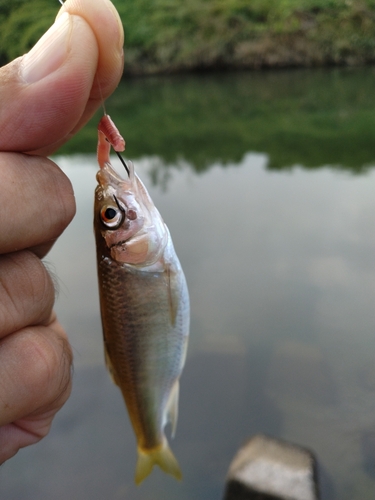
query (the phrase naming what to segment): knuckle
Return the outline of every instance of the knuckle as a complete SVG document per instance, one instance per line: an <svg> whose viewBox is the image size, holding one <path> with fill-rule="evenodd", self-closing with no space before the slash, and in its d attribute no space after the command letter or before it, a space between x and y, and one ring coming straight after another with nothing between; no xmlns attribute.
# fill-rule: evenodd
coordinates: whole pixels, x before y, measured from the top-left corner
<svg viewBox="0 0 375 500"><path fill-rule="evenodd" d="M30 375L28 383L31 392L35 391L36 394L35 401L38 397L42 399L37 407L61 406L69 396L71 385L71 377L72 357L70 345L65 337L52 331L50 327L40 327L37 331L26 332L25 343L23 353L23 358L28 364L28 368Z"/></svg>
<svg viewBox="0 0 375 500"><path fill-rule="evenodd" d="M0 261L0 314L1 334L4 335L30 324L46 321L50 314L54 303L55 293L53 282L48 272L39 258L29 251L22 251L12 254L1 256Z"/></svg>

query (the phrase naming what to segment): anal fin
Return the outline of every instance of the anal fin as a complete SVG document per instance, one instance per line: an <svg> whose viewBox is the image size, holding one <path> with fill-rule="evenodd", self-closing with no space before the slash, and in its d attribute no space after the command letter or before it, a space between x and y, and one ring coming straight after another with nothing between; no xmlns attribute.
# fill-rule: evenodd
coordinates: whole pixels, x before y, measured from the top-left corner
<svg viewBox="0 0 375 500"><path fill-rule="evenodd" d="M111 361L108 353L106 347L104 347L105 363L108 371L114 384L119 385L118 380L117 382L116 374Z"/></svg>

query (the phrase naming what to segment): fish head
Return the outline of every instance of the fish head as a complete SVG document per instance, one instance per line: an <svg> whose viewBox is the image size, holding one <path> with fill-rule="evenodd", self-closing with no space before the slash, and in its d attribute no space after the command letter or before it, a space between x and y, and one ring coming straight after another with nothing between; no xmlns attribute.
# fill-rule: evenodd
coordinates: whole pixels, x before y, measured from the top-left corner
<svg viewBox="0 0 375 500"><path fill-rule="evenodd" d="M104 164L97 174L98 185L95 192L94 223L98 248L104 256L108 256L119 264L128 264L142 267L154 264L160 260L168 239L168 231L158 211L152 201L145 187L136 174L132 162L128 161L127 166L129 170L129 175L127 179L123 179L108 162Z"/></svg>

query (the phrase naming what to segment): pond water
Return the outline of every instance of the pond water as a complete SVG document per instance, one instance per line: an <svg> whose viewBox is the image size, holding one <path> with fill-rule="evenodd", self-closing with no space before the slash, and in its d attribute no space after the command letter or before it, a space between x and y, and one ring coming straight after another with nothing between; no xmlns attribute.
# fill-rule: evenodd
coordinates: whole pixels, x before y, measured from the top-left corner
<svg viewBox="0 0 375 500"><path fill-rule="evenodd" d="M95 248L92 227L92 211L96 166L95 155L82 153L87 146L87 134L95 134L95 123L85 129L73 145L80 154L64 154L53 158L73 181L77 200L77 216L48 256L48 265L59 276L58 314L69 334L75 355L74 389L71 398L56 418L50 435L38 445L23 450L0 468L0 498L8 500L118 499L161 500L222 499L228 467L239 446L255 433L265 433L311 448L318 460L323 500L369 500L374 498L375 414L374 314L375 178L375 85L373 69L354 70L298 71L155 78L125 82L108 103L108 110L126 137L134 164L170 229L189 284L192 309L191 338L186 366L181 381L180 412L176 438L170 443L184 472L182 483L156 470L139 488L133 484L136 455L135 441L120 394L104 369L96 276Z"/></svg>

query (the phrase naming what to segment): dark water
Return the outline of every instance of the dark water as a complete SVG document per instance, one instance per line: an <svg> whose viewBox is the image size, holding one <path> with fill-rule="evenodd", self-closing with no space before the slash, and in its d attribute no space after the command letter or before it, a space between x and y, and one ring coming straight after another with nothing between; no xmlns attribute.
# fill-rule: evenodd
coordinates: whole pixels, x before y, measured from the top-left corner
<svg viewBox="0 0 375 500"><path fill-rule="evenodd" d="M113 386L103 366L101 332L96 285L95 252L91 223L96 164L93 154L55 157L75 185L79 213L48 258L61 280L57 311L71 338L75 354L74 394L56 418L51 434L41 444L23 450L0 468L0 498L9 500L112 499L147 500L182 499L218 500L223 496L226 472L238 447L254 433L266 433L311 448L319 459L323 500L372 500L375 492L374 455L375 413L374 314L375 180L375 79L372 69L351 71L303 71L238 74L134 80L122 86L107 107L114 119L123 110L121 130L127 130L128 153L169 226L189 284L192 306L191 345L181 383L180 413L176 439L171 443L185 476L181 484L156 470L138 489L132 484L136 457L135 442L119 391ZM76 141L77 151L83 151L86 134Z"/></svg>

